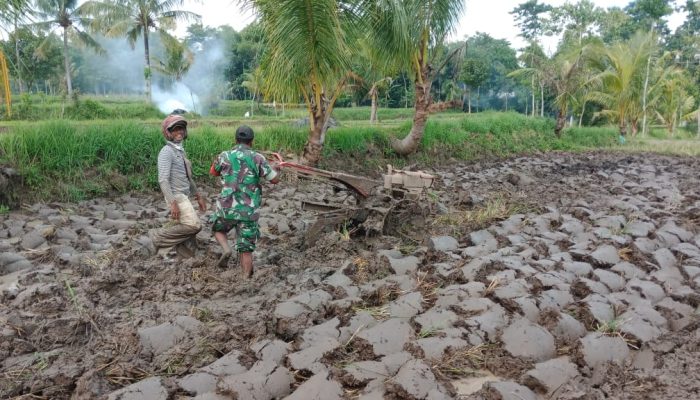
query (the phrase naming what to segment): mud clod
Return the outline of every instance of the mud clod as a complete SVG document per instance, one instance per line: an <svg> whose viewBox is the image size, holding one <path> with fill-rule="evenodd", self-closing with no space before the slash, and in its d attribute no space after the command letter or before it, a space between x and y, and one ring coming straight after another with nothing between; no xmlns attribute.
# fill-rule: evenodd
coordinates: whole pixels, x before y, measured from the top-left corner
<svg viewBox="0 0 700 400"><path fill-rule="evenodd" d="M700 180L695 159L645 155L594 153L554 153L503 160L451 165L430 171L440 180L432 190L438 204L412 210L407 201L390 220L384 232L366 235L352 225L320 232L314 246L303 246L305 230L316 217L296 205L303 200L342 202L345 195L315 182L286 181L267 194L261 220L263 236L255 253L255 275L246 281L237 268L217 268L220 252L208 229L199 233L192 259L167 248L154 255L147 249L147 230L167 222L167 209L159 197L132 195L74 203L36 203L0 216L0 397L67 399L119 398L290 399L534 399L538 396L565 399L612 398L685 400L697 397L700 368L697 307L700 302L700 235L697 229Z"/></svg>

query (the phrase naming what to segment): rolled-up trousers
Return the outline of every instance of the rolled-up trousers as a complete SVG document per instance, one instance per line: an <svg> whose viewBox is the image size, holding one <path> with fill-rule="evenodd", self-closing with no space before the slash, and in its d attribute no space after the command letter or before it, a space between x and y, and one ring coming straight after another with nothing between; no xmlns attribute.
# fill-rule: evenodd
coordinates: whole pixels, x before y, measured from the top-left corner
<svg viewBox="0 0 700 400"><path fill-rule="evenodd" d="M178 254L186 255L191 252L192 254L196 246L195 236L202 229L202 225L192 204L188 198L182 194L174 195L180 211L180 216L179 220L162 228L153 230L149 232L155 248L167 248L175 246ZM188 249L181 249L182 245Z"/></svg>

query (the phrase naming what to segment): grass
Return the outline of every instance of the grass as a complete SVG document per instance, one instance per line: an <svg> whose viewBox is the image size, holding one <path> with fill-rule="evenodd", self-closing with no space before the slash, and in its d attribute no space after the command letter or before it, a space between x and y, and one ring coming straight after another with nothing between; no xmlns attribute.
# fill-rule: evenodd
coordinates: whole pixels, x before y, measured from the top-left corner
<svg viewBox="0 0 700 400"><path fill-rule="evenodd" d="M73 201L105 194L110 191L124 192L157 187L156 166L158 152L163 144L162 138L155 127L149 127L139 123L118 121L104 125L78 126L66 121L51 121L42 124L17 127L13 134L0 136L0 159L18 168L26 186L44 197L56 197ZM212 159L222 150L230 147L231 139L204 126L187 144L188 153L194 162L194 174L200 176L205 175Z"/></svg>
<svg viewBox="0 0 700 400"><path fill-rule="evenodd" d="M497 278L492 279L491 281L484 291L483 295L486 297L494 293L496 289L500 286L501 283L499 278L495 277Z"/></svg>
<svg viewBox="0 0 700 400"><path fill-rule="evenodd" d="M632 150L643 148L664 149L657 139L632 140L624 147L617 145L617 134L614 128L577 128L565 130L560 139L553 136L553 120L527 117L516 113L487 112L476 114L449 112L433 115L428 123L418 152L408 157L399 157L392 152L390 144L393 138L401 138L410 131L412 109L380 110L388 121L373 126L363 120L343 121L344 118L364 118L369 109L359 107L354 109L335 109L342 126L328 130L324 146L324 157L320 168L335 170L340 168L377 174L388 163L400 168L409 164L431 165L458 160L469 160L555 150L577 151L604 148ZM48 199L74 201L116 193L157 189L156 160L163 141L160 131L160 116L148 112L147 120L119 119L73 121L64 119L35 122L3 122L0 135L0 162L16 168L23 178L23 199L27 201ZM234 128L239 121L210 118L193 118L186 150L193 163L195 178L201 183L216 185L216 181L208 177L208 169L215 156L232 145ZM285 117L262 117L245 121L256 129L256 150L301 154L307 139L308 129L289 123L292 111L304 116L305 110L287 108ZM448 215L446 223L469 223L477 226L503 214L516 212L506 208L510 205L493 203L483 210L461 215ZM95 108L99 114L103 108L113 115L120 109L143 109L141 103L126 99L115 99L110 102L101 100ZM688 138L670 141L672 148L690 155L700 154L700 144ZM40 100L53 107L61 102L48 98ZM78 100L84 104L91 104L92 98ZM231 107L240 107L245 104L229 103Z"/></svg>
<svg viewBox="0 0 700 400"><path fill-rule="evenodd" d="M621 325L625 322L618 318L615 318L598 325L596 330L599 332L609 336L615 336L621 334Z"/></svg>
<svg viewBox="0 0 700 400"><path fill-rule="evenodd" d="M621 330L624 325L629 322L629 318L624 319L619 315L619 310L614 307L615 317L596 326L596 331L607 336L618 337L624 340L628 346L636 350L638 350L641 344L637 339L633 337L634 334L629 335Z"/></svg>
<svg viewBox="0 0 700 400"><path fill-rule="evenodd" d="M512 215L526 213L532 211L533 207L528 205L510 201L505 199L505 197L496 197L486 201L483 205L472 209L453 212L439 216L434 220L433 224L437 226L446 226L451 227L457 234L463 230L479 230L491 225L495 222L502 221L508 218Z"/></svg>
<svg viewBox="0 0 700 400"><path fill-rule="evenodd" d="M419 339L428 338L436 336L442 329L443 328L432 326L431 327L427 327L422 329L421 330L417 335Z"/></svg>
<svg viewBox="0 0 700 400"><path fill-rule="evenodd" d="M24 94L20 96L14 96L12 120L27 120L34 121L58 119L56 118L76 120L113 119L134 119L163 118L164 114L153 105L141 98L127 97L115 98L96 96L82 96L71 98L63 98L59 96L47 96L43 94ZM0 115L5 115L4 108L0 110Z"/></svg>
<svg viewBox="0 0 700 400"><path fill-rule="evenodd" d="M66 278L64 281L69 297L75 308L79 313L82 313L83 309L82 305L78 299L76 293L69 280Z"/></svg>
<svg viewBox="0 0 700 400"><path fill-rule="evenodd" d="M259 119L261 118L275 120L296 120L305 118L308 116L306 108L303 104L291 104L285 105L284 112L281 105L277 105L276 109L268 104L257 104L252 107L252 112L251 119ZM208 111L211 116L216 117L231 117L244 118L245 113L251 111L251 101L223 100L219 100L210 105ZM371 111L370 107L336 107L333 113L333 117L342 124L342 121L369 121ZM381 121L411 119L413 116L413 108L378 108L378 119Z"/></svg>
<svg viewBox="0 0 700 400"><path fill-rule="evenodd" d="M190 315L200 321L205 323L213 320L214 318L213 311L206 307L195 307L193 304L190 311Z"/></svg>
<svg viewBox="0 0 700 400"><path fill-rule="evenodd" d="M385 320L390 317L389 306L377 306L367 307L357 306L353 308L353 312L358 313L365 312L370 314L374 318L378 320Z"/></svg>
<svg viewBox="0 0 700 400"><path fill-rule="evenodd" d="M560 150L573 151L591 148L601 148L614 146L616 142L615 129L595 128L569 129L564 131L561 138L556 138L552 135L553 129L553 121L540 118L531 118L515 113L484 112L486 113L467 115L460 119L432 120L428 122L422 146L426 151L423 153L435 155L442 153L447 153L456 158L466 160L492 156L500 157L527 152Z"/></svg>
<svg viewBox="0 0 700 400"><path fill-rule="evenodd" d="M700 155L700 141L692 139L678 139L672 140L666 139L644 138L630 140L622 149L623 151L632 152L652 152L669 155L679 155L696 157Z"/></svg>
<svg viewBox="0 0 700 400"><path fill-rule="evenodd" d="M668 155L695 156L700 155L700 135L698 135L697 127L694 125L683 129L679 129L673 134L669 133L666 129L658 127L652 128L645 137L640 134L635 137L628 136L626 145L620 147L621 150L629 152L651 152Z"/></svg>
<svg viewBox="0 0 700 400"><path fill-rule="evenodd" d="M357 256L353 259L351 268L353 269L353 277L355 282L361 284L368 282L370 278L369 264L369 260L365 258ZM349 240L349 234L345 240Z"/></svg>
<svg viewBox="0 0 700 400"><path fill-rule="evenodd" d="M431 367L439 376L451 379L458 379L464 377L471 376L484 364L486 357L485 351L488 350L487 345L482 344L476 346L463 348L449 351L442 359L434 363Z"/></svg>

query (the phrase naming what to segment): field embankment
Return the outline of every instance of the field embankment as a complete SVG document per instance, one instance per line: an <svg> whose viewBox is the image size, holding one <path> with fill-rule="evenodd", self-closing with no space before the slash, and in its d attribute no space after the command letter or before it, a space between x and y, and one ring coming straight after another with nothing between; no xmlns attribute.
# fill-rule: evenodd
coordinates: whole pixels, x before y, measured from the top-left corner
<svg viewBox="0 0 700 400"><path fill-rule="evenodd" d="M108 194L157 189L156 158L163 141L157 124L131 121L109 121L81 122L53 120L12 126L7 133L0 136L0 163L15 169L22 178L7 191L3 202L16 205L19 197L24 201L44 199L76 201ZM370 126L366 124L344 122L342 126L330 130L326 140L322 168L348 170L369 175L378 175L388 163L401 167L407 165L433 165L453 160L468 160L556 150L574 151L615 146L616 136L614 129L598 128L569 129L559 140L553 136L553 120L532 118L512 113L485 113L462 116L449 112L445 118L436 118L428 123L420 152L407 158L397 158L390 149L391 136L401 137L410 129L410 122L406 121L394 126ZM211 160L220 152L231 146L234 128L217 126L207 120L192 120L192 128L185 146L198 178L206 177ZM290 126L286 124L271 124L258 130L255 146L258 150L300 154L306 139L307 128Z"/></svg>

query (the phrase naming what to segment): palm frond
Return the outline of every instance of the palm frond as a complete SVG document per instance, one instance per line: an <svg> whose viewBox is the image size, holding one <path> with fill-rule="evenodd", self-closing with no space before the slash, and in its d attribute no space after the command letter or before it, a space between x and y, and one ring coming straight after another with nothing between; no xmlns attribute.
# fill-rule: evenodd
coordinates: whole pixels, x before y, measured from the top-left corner
<svg viewBox="0 0 700 400"><path fill-rule="evenodd" d="M281 0L273 3L263 1L257 2L263 21L263 26L266 31L269 45L263 64L267 70L266 75L267 80L265 92L278 97L298 95L301 87L309 82L316 86L316 90L330 90L349 68L349 54L337 14L337 2L333 0Z"/></svg>
<svg viewBox="0 0 700 400"><path fill-rule="evenodd" d="M127 26L128 30L126 31L126 35L127 41L133 49L139 37L141 36L142 32L142 28L139 26Z"/></svg>
<svg viewBox="0 0 700 400"><path fill-rule="evenodd" d="M71 36L75 42L80 44L92 50L98 54L105 54L105 51L99 43L86 32L77 28L74 28L69 31Z"/></svg>

